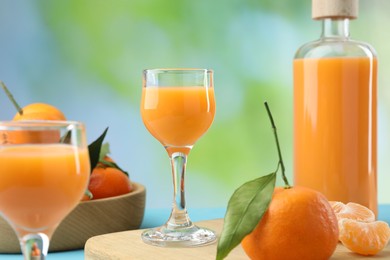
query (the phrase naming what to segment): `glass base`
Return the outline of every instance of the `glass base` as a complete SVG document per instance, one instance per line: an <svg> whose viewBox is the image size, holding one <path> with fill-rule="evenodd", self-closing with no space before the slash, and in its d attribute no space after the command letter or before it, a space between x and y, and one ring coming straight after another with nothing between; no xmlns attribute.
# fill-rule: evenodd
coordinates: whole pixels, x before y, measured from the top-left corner
<svg viewBox="0 0 390 260"><path fill-rule="evenodd" d="M147 230L143 232L141 236L144 242L151 245L163 247L193 247L211 244L216 241L217 236L214 232L206 228L196 227L198 226L192 226L188 228L171 230L166 228L166 226L156 228Z"/></svg>

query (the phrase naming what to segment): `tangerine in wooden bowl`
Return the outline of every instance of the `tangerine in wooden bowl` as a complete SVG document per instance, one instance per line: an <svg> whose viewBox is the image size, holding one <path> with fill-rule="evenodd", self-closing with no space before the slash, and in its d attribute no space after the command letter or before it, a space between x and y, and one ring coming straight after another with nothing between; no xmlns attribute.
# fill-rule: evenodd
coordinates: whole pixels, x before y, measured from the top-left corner
<svg viewBox="0 0 390 260"><path fill-rule="evenodd" d="M49 250L52 251L58 251L78 249L84 248L85 243L90 237L103 234L136 229L140 227L144 216L146 192L144 186L138 183L132 182L132 192L119 196L80 202L76 207L59 225L52 237ZM4 219L0 217L0 253L16 253L20 252L20 247L19 242L12 228Z"/></svg>

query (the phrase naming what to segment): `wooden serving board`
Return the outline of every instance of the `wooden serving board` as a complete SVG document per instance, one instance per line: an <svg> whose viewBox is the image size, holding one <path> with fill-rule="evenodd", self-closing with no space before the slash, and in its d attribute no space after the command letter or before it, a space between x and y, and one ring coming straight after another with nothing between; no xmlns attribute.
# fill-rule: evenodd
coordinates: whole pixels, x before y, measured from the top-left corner
<svg viewBox="0 0 390 260"><path fill-rule="evenodd" d="M85 245L85 260L107 260L114 259L118 260L137 259L160 259L181 260L185 259L210 260L215 259L217 243L206 246L189 248L166 248L147 245L142 241L140 236L143 230L133 230L97 236L90 238ZM353 253L340 244L331 258L331 260L368 259L367 257ZM223 226L223 219L217 219L195 223L198 225L209 228L216 231L219 236ZM241 246L237 246L228 256L226 259L237 260L249 259L246 255ZM390 259L390 243L381 253L375 256L375 259Z"/></svg>

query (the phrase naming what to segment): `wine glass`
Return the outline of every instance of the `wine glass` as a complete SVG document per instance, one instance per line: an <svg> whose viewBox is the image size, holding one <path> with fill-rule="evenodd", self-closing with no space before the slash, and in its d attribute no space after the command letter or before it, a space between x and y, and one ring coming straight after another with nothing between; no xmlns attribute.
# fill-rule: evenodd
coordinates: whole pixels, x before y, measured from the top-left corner
<svg viewBox="0 0 390 260"><path fill-rule="evenodd" d="M172 210L169 219L163 226L145 231L142 235L143 242L157 246L176 247L196 246L210 243L216 240L216 236L214 232L208 229L199 227L193 224L189 217L186 207L185 192L185 177L187 157L195 142L205 133L212 123L215 112L215 103L213 81L213 71L205 69L152 69L143 71L143 83L141 105L141 113L144 124L149 131L165 148L171 160L174 192Z"/></svg>
<svg viewBox="0 0 390 260"><path fill-rule="evenodd" d="M14 229L19 239L22 251L25 259L45 259L49 246L49 241L55 229L61 221L79 202L87 187L90 171L89 154L83 124L77 122L59 121L11 121L9 122L0 122L0 213Z"/></svg>

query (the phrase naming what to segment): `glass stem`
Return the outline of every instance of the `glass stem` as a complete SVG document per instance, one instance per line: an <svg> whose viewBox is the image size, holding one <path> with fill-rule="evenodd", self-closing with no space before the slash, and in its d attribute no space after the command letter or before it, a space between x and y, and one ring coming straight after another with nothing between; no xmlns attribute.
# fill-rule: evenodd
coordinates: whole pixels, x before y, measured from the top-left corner
<svg viewBox="0 0 390 260"><path fill-rule="evenodd" d="M186 207L185 192L185 179L187 156L185 153L179 152L175 152L170 155L171 161L172 171L174 194L174 198L171 215L167 223L167 228L172 230L185 228L192 227L193 225L188 215Z"/></svg>
<svg viewBox="0 0 390 260"><path fill-rule="evenodd" d="M28 234L23 236L20 240L21 247L24 257L25 260L45 260L46 257L48 252L49 244L49 239L47 235L42 233L39 233L35 234Z"/></svg>

